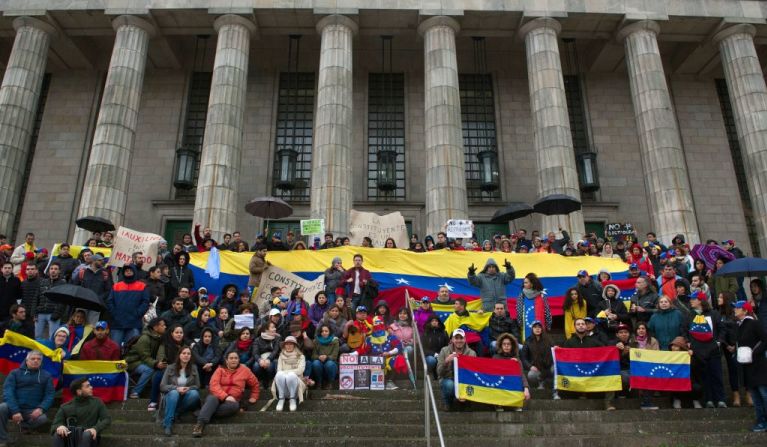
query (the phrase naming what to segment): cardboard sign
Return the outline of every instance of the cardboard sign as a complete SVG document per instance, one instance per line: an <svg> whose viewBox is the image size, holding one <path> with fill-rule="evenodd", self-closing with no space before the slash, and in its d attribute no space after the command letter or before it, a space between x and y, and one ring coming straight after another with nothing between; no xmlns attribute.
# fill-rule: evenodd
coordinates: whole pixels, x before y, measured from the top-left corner
<svg viewBox="0 0 767 447"><path fill-rule="evenodd" d="M306 236L323 235L325 232L324 219L310 219L306 220L300 220L300 229L301 235Z"/></svg>
<svg viewBox="0 0 767 447"><path fill-rule="evenodd" d="M112 266L121 267L131 262L133 253L142 251L144 259L142 270L148 271L153 266L157 263L158 251L158 244L163 238L157 234L140 232L120 226L115 234L113 247L108 264Z"/></svg>
<svg viewBox="0 0 767 447"><path fill-rule="evenodd" d="M406 224L404 218L400 212L396 212L381 216L370 212L360 212L355 210L351 210L350 223L349 228L351 245L361 246L363 237L370 237L373 242L373 247L383 247L387 238L393 238L398 248L407 249L409 246L409 241Z"/></svg>
<svg viewBox="0 0 767 447"><path fill-rule="evenodd" d="M270 290L274 287L279 287L281 290L280 294L288 297L295 288L300 287L304 289L304 299L307 303L312 304L317 293L325 289L324 279L324 275L319 275L316 280L310 281L306 280L294 274L274 266L269 266L263 273L259 288L256 292L254 301L261 312L270 307L271 303L271 295Z"/></svg>
<svg viewBox="0 0 767 447"><path fill-rule="evenodd" d="M447 221L446 230L447 237L452 238L471 238L473 234L473 222L470 220L462 220L452 219Z"/></svg>
<svg viewBox="0 0 767 447"><path fill-rule="evenodd" d="M378 356L362 356L351 354L341 354L340 359L339 390L381 390L385 389L383 362L385 358Z"/></svg>
<svg viewBox="0 0 767 447"><path fill-rule="evenodd" d="M235 330L238 330L247 327L253 330L255 325L254 321L253 314L240 314L234 316L235 324Z"/></svg>

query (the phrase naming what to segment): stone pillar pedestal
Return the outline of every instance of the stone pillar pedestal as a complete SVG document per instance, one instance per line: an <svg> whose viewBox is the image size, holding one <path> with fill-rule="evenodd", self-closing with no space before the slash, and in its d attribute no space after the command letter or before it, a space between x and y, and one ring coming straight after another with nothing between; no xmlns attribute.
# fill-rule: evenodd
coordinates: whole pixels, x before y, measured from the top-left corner
<svg viewBox="0 0 767 447"><path fill-rule="evenodd" d="M699 233L682 143L667 85L657 41L659 25L652 21L641 21L623 27L619 33L619 39L624 41L627 65L636 121L649 209L654 230L661 241L668 245L676 234L683 234L690 245L700 242Z"/></svg>
<svg viewBox="0 0 767 447"><path fill-rule="evenodd" d="M146 64L148 44L155 31L154 27L148 22L136 16L123 15L113 19L112 24L117 33L114 44L102 100L98 116L79 209L77 217L96 216L110 219L116 227L123 224L128 192L129 176ZM75 243L84 243L89 236L89 232L77 228L74 238Z"/></svg>
<svg viewBox="0 0 767 447"><path fill-rule="evenodd" d="M238 208L238 190L244 130L244 120L251 35L257 30L255 24L246 18L235 15L225 15L216 19L214 26L218 34L214 65L196 195L194 213L194 223L211 228L214 239L222 240L224 233L236 231L236 219Z"/></svg>
<svg viewBox="0 0 767 447"><path fill-rule="evenodd" d="M524 37L526 50L530 99L534 136L534 145L537 161L538 193L539 198L552 194L564 194L580 199L580 193L576 163L575 159L558 44L558 35L561 30L561 24L553 18L538 18L527 23L520 30L520 35ZM572 237L577 240L582 236L585 230L582 211L577 211L568 215L552 216L543 216L541 230L542 234L562 228L570 232Z"/></svg>
<svg viewBox="0 0 767 447"><path fill-rule="evenodd" d="M426 169L425 184L426 233L435 236L443 227L448 219L468 219L468 212L459 84L455 38L460 29L458 22L452 18L444 16L437 16L428 19L419 25L418 32L424 39L424 96Z"/></svg>
<svg viewBox="0 0 767 447"><path fill-rule="evenodd" d="M758 244L763 257L767 252L767 89L762 69L755 48L753 39L756 29L751 24L740 24L728 28L715 35L714 40L718 42L724 71L733 110L739 142L743 156L753 215L756 224Z"/></svg>
<svg viewBox="0 0 767 447"><path fill-rule="evenodd" d="M352 204L352 174L353 80L353 38L358 30L357 24L348 17L340 15L329 15L320 20L316 27L321 36L321 45L314 136L314 152L312 158L311 197L310 217L325 219L325 230L337 236L346 236L349 232L349 221Z"/></svg>
<svg viewBox="0 0 767 447"><path fill-rule="evenodd" d="M5 71L0 89L0 232L11 237L21 192L24 173L40 95L51 37L56 34L55 29L44 21L28 17L19 17L12 22L16 32L12 51Z"/></svg>

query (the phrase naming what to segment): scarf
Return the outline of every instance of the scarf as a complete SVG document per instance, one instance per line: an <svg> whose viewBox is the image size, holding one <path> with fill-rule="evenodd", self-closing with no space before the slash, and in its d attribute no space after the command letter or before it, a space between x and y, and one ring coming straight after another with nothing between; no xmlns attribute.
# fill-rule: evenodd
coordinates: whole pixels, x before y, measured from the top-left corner
<svg viewBox="0 0 767 447"><path fill-rule="evenodd" d="M328 346L336 337L331 334L330 336L324 337L318 334L316 338L320 345Z"/></svg>
<svg viewBox="0 0 767 447"><path fill-rule="evenodd" d="M522 295L524 296L523 305L523 322L522 342L532 335L532 322L538 320L545 326L545 311L542 299L535 299L542 293L533 289L522 289Z"/></svg>
<svg viewBox="0 0 767 447"><path fill-rule="evenodd" d="M647 345L648 337L646 336L643 337L638 335L634 337L637 342L638 346L640 349L644 349Z"/></svg>
<svg viewBox="0 0 767 447"><path fill-rule="evenodd" d="M254 339L249 339L247 340L237 340L237 349L240 351L244 351L249 349L252 344L253 340Z"/></svg>
<svg viewBox="0 0 767 447"><path fill-rule="evenodd" d="M689 332L690 336L697 341L705 343L713 341L713 331L706 318L700 311L696 309L696 314L690 325Z"/></svg>
<svg viewBox="0 0 767 447"><path fill-rule="evenodd" d="M271 341L275 339L276 334L271 334L265 331L261 333L261 338L268 341Z"/></svg>

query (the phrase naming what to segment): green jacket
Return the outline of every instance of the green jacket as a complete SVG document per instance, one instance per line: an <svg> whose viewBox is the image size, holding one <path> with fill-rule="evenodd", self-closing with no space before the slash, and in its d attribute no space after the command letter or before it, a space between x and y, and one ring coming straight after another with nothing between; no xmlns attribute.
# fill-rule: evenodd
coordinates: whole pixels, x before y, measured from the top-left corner
<svg viewBox="0 0 767 447"><path fill-rule="evenodd" d="M162 343L162 336L150 329L145 329L143 333L136 342L130 349L125 358L129 371L132 371L142 363L150 367L154 367L159 360L157 358L159 349Z"/></svg>
<svg viewBox="0 0 767 447"><path fill-rule="evenodd" d="M734 293L737 293L738 287L737 279L733 277L716 276L712 276L708 282L709 287L711 290L711 297L717 297L719 293L727 291Z"/></svg>
<svg viewBox="0 0 767 447"><path fill-rule="evenodd" d="M329 360L338 361L339 353L339 339L336 337L334 337L333 341L327 345L322 345L319 341L315 339L314 348L312 356L312 359L317 360L320 355L326 355Z"/></svg>
<svg viewBox="0 0 767 447"><path fill-rule="evenodd" d="M68 421L73 425L87 429L94 428L99 435L111 424L111 419L104 404L100 399L93 397L76 397L75 399L61 406L57 412L51 425L51 435L55 434L56 430L59 426L69 426Z"/></svg>

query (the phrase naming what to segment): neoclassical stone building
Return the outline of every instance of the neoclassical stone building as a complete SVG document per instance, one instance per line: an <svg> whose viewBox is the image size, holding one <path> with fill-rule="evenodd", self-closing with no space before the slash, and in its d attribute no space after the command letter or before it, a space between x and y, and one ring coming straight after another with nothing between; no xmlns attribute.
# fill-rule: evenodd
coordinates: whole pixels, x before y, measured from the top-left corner
<svg viewBox="0 0 767 447"><path fill-rule="evenodd" d="M762 69L767 62L767 2L727 0L696 1L522 0L0 0L0 70L0 232L15 236L32 230L43 244L84 237L73 228L76 217L98 214L124 226L176 236L195 222L212 227L216 236L238 229L251 240L262 222L246 213L243 206L255 196L276 195L293 204L295 215L273 227L294 228L301 218L324 217L328 231L346 234L350 208L382 213L400 210L418 235L434 234L448 218L472 218L482 236L507 227L488 223L495 209L510 201L533 202L546 194L565 193L583 199L583 210L561 218L533 216L511 224L531 229L567 228L578 234L615 222L631 222L641 232L653 230L666 242L679 232L692 241L734 239L745 251L767 253L767 90Z"/></svg>

